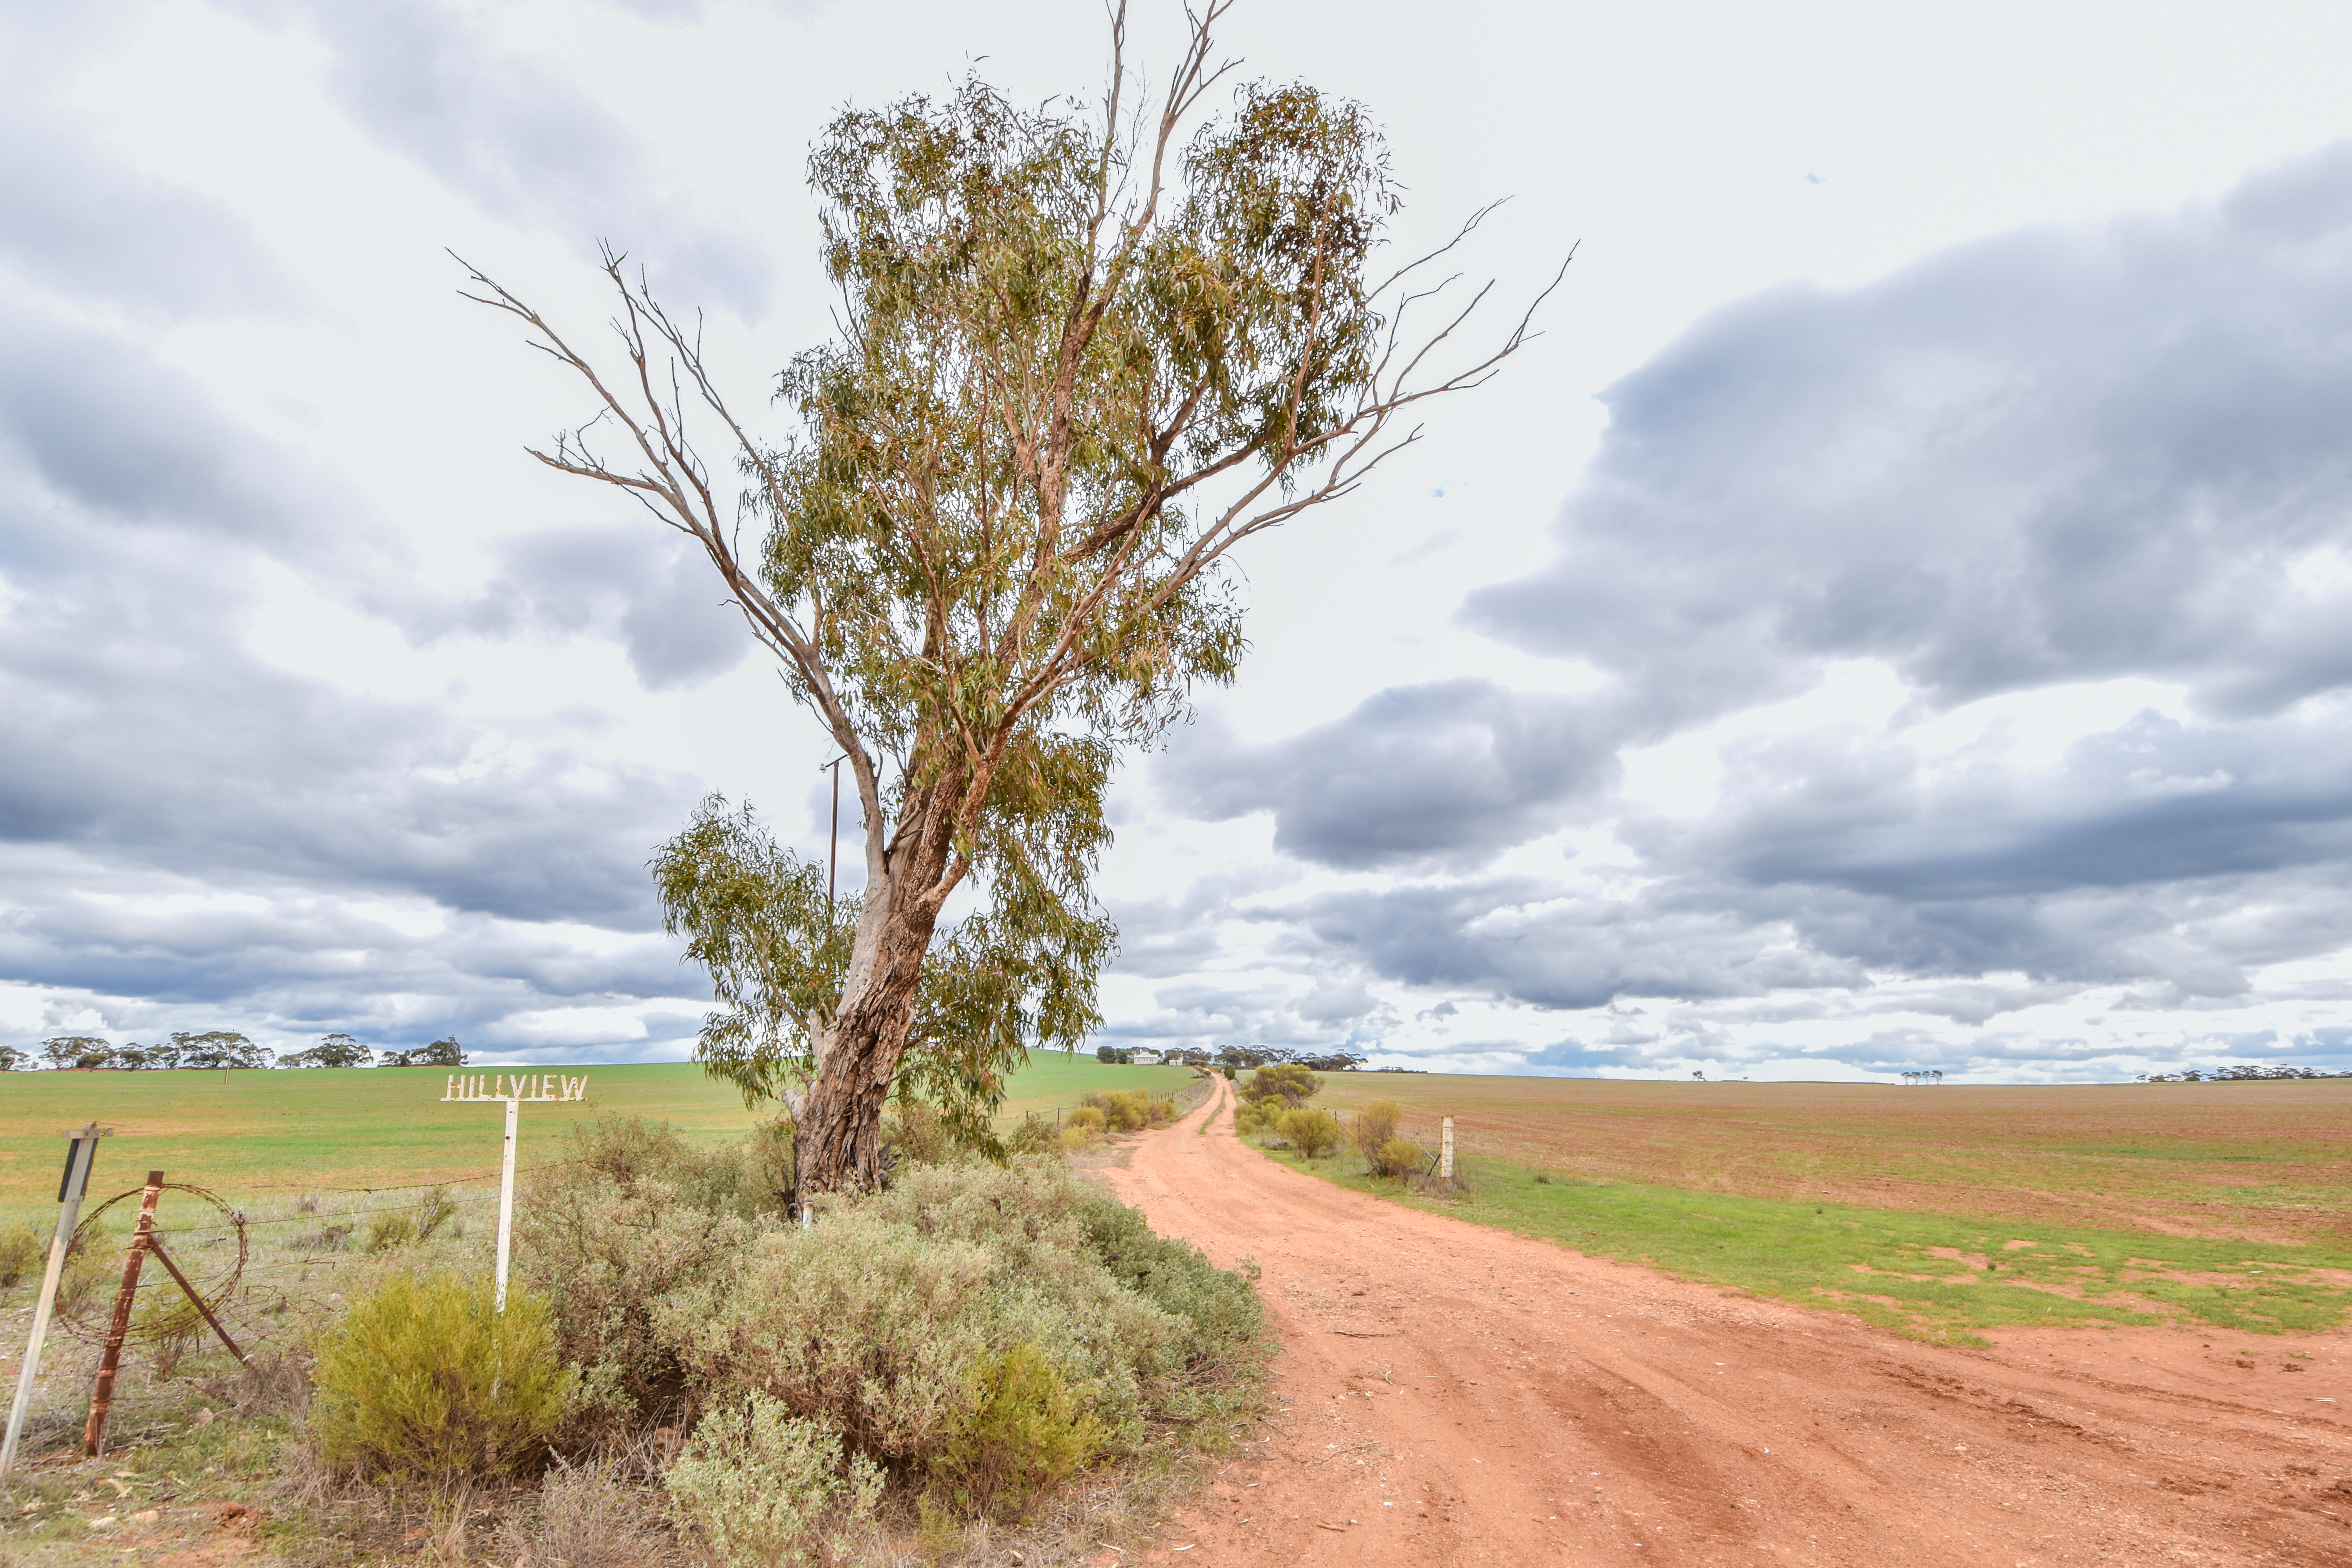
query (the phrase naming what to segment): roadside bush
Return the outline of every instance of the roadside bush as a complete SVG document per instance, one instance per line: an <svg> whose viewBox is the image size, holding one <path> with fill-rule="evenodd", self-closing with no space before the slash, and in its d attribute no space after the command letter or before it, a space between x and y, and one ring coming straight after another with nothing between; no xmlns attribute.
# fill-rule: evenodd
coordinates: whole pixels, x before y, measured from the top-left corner
<svg viewBox="0 0 2352 1568"><path fill-rule="evenodd" d="M1001 1141L1008 1156L1032 1155L1049 1152L1062 1149L1064 1129L1057 1127L1054 1121L1032 1111L1025 1113L1022 1124L1004 1135Z"/></svg>
<svg viewBox="0 0 2352 1568"><path fill-rule="evenodd" d="M574 1385L575 1374L557 1363L549 1305L529 1289L510 1289L504 1314L497 1312L492 1282L443 1272L419 1278L395 1273L352 1303L316 1342L314 1421L323 1459L331 1468L400 1488L446 1491L462 1479L528 1471L542 1461Z"/></svg>
<svg viewBox="0 0 2352 1568"><path fill-rule="evenodd" d="M1082 1104L1068 1112L1064 1119L1065 1129L1099 1134L1108 1123L1105 1111L1092 1104Z"/></svg>
<svg viewBox="0 0 2352 1568"><path fill-rule="evenodd" d="M1108 1131L1125 1132L1164 1125L1174 1118L1173 1100L1155 1097L1145 1090L1108 1090L1090 1093L1084 1098L1079 1110L1094 1110L1103 1116Z"/></svg>
<svg viewBox="0 0 2352 1568"><path fill-rule="evenodd" d="M1283 1112L1279 1121L1280 1131L1286 1141L1308 1159L1315 1159L1337 1146L1340 1138L1340 1129L1337 1117L1328 1111L1307 1107Z"/></svg>
<svg viewBox="0 0 2352 1568"><path fill-rule="evenodd" d="M1034 1344L1021 1343L982 1358L967 1374L966 1406L954 1424L931 1470L962 1512L1011 1521L1023 1516L1039 1495L1079 1469L1103 1444L1103 1429L1083 1408L1058 1367Z"/></svg>
<svg viewBox="0 0 2352 1568"><path fill-rule="evenodd" d="M1321 1079L1305 1067L1294 1063L1256 1068L1246 1089L1242 1091L1246 1099L1257 1100L1277 1095L1290 1109L1301 1106L1318 1093L1322 1086Z"/></svg>
<svg viewBox="0 0 2352 1568"><path fill-rule="evenodd" d="M961 1152L952 1129L934 1108L919 1102L901 1102L892 1107L883 1117L881 1136L885 1148L895 1163L940 1163L954 1160Z"/></svg>
<svg viewBox="0 0 2352 1568"><path fill-rule="evenodd" d="M919 1168L899 1186L857 1202L829 1206L814 1230L768 1234L751 1248L740 1279L693 1303L690 1366L701 1384L726 1398L755 1390L782 1400L793 1413L840 1433L854 1450L894 1465L928 1469L969 1409L973 1376L985 1357L1025 1342L1045 1348L1082 1405L1119 1448L1141 1440L1145 1382L1183 1327L1138 1294L1123 1289L1084 1245L1074 1181L1057 1162L1023 1160L1005 1167Z"/></svg>
<svg viewBox="0 0 2352 1568"><path fill-rule="evenodd" d="M1368 1157L1368 1170L1375 1176L1402 1178L1417 1173L1427 1163L1428 1155L1416 1142L1403 1138L1392 1138L1383 1143Z"/></svg>
<svg viewBox="0 0 2352 1568"><path fill-rule="evenodd" d="M33 1226L20 1222L0 1227L0 1290L15 1289L29 1277L36 1276L44 1266L46 1248L42 1237Z"/></svg>
<svg viewBox="0 0 2352 1568"><path fill-rule="evenodd" d="M1057 1153L899 1165L884 1192L820 1199L814 1229L698 1208L661 1170L671 1155L637 1130L625 1130L598 1163L546 1168L518 1211L518 1258L552 1305L558 1345L582 1374L565 1446L623 1437L659 1421L687 1431L704 1412L731 1413L701 1451L706 1459L751 1440L754 1395L898 1478L943 1521L959 1510L1013 1518L1077 1468L1139 1450L1154 1418L1180 1428L1236 1410L1263 1347L1263 1310L1245 1279L1215 1268L1192 1247L1153 1235L1139 1215L1076 1177ZM711 1479L687 1483L681 1510L725 1490ZM1031 1120L1038 1142L1055 1138L1052 1122ZM822 1542L791 1548L805 1556L835 1550ZM1075 1125L1110 1125L1099 1107Z"/></svg>
<svg viewBox="0 0 2352 1568"><path fill-rule="evenodd" d="M856 1550L858 1526L870 1519L881 1494L883 1475L877 1465L856 1454L845 1456L840 1439L817 1422L794 1416L784 1404L755 1392L744 1400L729 1402L705 1415L663 1479L677 1531L729 1568L771 1568L773 1564L819 1563L847 1556Z"/></svg>
<svg viewBox="0 0 2352 1568"><path fill-rule="evenodd" d="M782 1120L762 1124L744 1142L706 1146L689 1144L667 1123L630 1116L609 1116L572 1124L567 1132L568 1160L608 1179L625 1194L647 1179L666 1184L677 1202L709 1212L732 1214L747 1220L782 1213L782 1191L792 1171L790 1123Z"/></svg>
<svg viewBox="0 0 2352 1568"><path fill-rule="evenodd" d="M583 1436L612 1436L644 1417L667 1416L689 1397L689 1377L682 1350L690 1331L692 1299L734 1276L743 1247L781 1223L772 1216L753 1220L690 1205L670 1183L635 1165L626 1187L605 1168L554 1165L534 1174L518 1208L516 1228L518 1267L552 1305L559 1354L582 1373L574 1420Z"/></svg>
<svg viewBox="0 0 2352 1568"><path fill-rule="evenodd" d="M1198 1390L1225 1388L1231 1373L1256 1356L1264 1321L1264 1307L1243 1274L1217 1268L1191 1243L1153 1232L1140 1213L1098 1189L1084 1188L1078 1195L1077 1211L1087 1247L1117 1282L1171 1316L1181 1324L1179 1337L1171 1343L1164 1371L1181 1382L1161 1390L1162 1402L1172 1402L1174 1414L1188 1418L1199 1414Z"/></svg>
<svg viewBox="0 0 2352 1568"><path fill-rule="evenodd" d="M1381 1146L1397 1138L1402 1126L1402 1110L1397 1101L1383 1099L1363 1108L1355 1117L1351 1130L1351 1140L1356 1149L1366 1158L1368 1164L1373 1163Z"/></svg>

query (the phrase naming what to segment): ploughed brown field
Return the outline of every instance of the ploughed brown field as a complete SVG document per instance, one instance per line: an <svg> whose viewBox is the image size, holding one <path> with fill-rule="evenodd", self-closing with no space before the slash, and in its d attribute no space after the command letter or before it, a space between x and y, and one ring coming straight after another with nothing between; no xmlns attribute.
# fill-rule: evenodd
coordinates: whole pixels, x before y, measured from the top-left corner
<svg viewBox="0 0 2352 1568"><path fill-rule="evenodd" d="M1564 1176L1722 1192L1746 1196L2283 1243L2352 1240L2352 1079L2063 1087L2004 1087L1639 1082L1577 1079L1326 1073L1321 1103L1344 1112L1385 1097L1405 1107L1407 1131L1433 1147L1439 1118L1453 1115L1462 1150L1533 1164Z"/></svg>

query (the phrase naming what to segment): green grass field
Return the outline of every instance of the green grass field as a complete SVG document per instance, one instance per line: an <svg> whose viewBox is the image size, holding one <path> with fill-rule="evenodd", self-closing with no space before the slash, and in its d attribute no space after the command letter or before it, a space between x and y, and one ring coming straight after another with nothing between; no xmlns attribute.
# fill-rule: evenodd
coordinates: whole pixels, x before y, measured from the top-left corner
<svg viewBox="0 0 2352 1568"><path fill-rule="evenodd" d="M325 1189L496 1181L504 1121L497 1103L442 1103L446 1069L360 1069L214 1072L48 1072L0 1074L0 1216L43 1219L52 1215L65 1147L60 1132L93 1120L115 1131L101 1145L90 1188L93 1197L138 1184L151 1168L236 1198ZM520 1165L552 1159L570 1121L616 1112L665 1120L696 1140L735 1136L774 1111L748 1111L737 1092L689 1063L533 1068L586 1074L585 1102L527 1104L521 1109ZM1032 1110L1048 1114L1098 1089L1147 1087L1170 1093L1193 1079L1189 1068L1105 1066L1091 1058L1041 1054L1014 1077L1002 1121L1009 1124Z"/></svg>
<svg viewBox="0 0 2352 1568"><path fill-rule="evenodd" d="M1309 1163L1283 1150L1269 1156L1356 1190L1758 1296L1846 1312L1917 1337L1972 1344L2000 1328L2164 1324L2233 1335L2302 1331L2340 1326L2352 1310L2352 1232L2347 1232L2347 1122L2352 1083L2237 1084L1910 1091L1865 1086L1624 1083L1328 1074L1322 1102L1341 1112L1389 1097L1407 1107L1407 1130L1433 1147L1437 1115L1455 1114L1469 1192L1437 1198L1367 1176L1349 1152Z"/></svg>

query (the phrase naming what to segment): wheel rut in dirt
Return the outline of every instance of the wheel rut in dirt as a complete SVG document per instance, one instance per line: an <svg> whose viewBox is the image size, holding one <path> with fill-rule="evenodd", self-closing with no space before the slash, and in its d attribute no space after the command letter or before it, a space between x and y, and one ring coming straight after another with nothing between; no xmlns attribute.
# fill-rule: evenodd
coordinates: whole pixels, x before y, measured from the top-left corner
<svg viewBox="0 0 2352 1568"><path fill-rule="evenodd" d="M2222 1337L2176 1330L2013 1331L1985 1352L1922 1345L1844 1318L1727 1292L1369 1196L1286 1169L1233 1136L1231 1087L1218 1079L1209 1101L1176 1126L1147 1136L1107 1179L1161 1232L1191 1239L1224 1267L1252 1258L1281 1339L1269 1422L1156 1541L1102 1563L1393 1565L1473 1563L1827 1564L2352 1563L2351 1333L2270 1338L2251 1369Z"/></svg>

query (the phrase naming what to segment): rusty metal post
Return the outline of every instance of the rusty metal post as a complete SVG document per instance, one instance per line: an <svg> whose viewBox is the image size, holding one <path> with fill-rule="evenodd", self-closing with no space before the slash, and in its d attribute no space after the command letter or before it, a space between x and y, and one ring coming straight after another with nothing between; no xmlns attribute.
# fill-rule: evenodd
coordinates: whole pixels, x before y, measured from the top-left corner
<svg viewBox="0 0 2352 1568"><path fill-rule="evenodd" d="M163 1171L149 1172L134 1234L127 1252L123 1274L93 1394L92 1405L84 1434L83 1451L88 1458L99 1456L121 1351L132 1312L139 1277L148 1249L156 1205L165 1178Z"/></svg>

